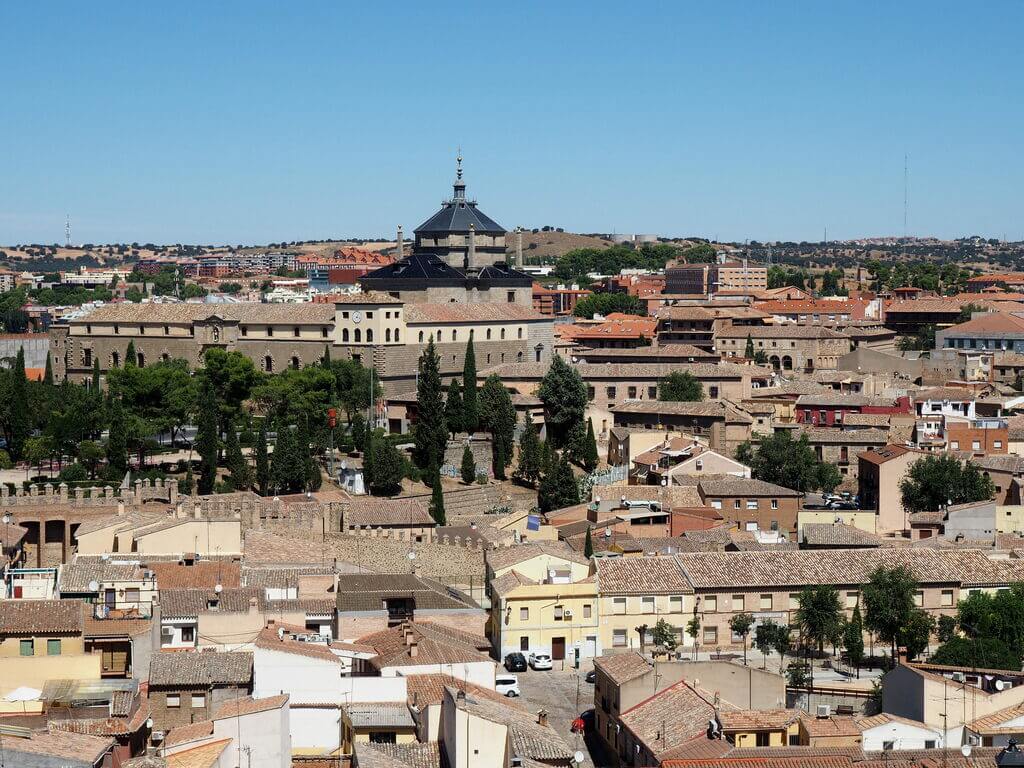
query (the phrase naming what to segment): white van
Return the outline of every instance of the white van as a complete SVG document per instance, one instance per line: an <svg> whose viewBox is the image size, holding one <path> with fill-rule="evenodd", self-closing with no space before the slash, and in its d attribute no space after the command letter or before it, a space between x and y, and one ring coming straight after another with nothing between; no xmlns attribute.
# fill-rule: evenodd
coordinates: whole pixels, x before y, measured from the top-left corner
<svg viewBox="0 0 1024 768"><path fill-rule="evenodd" d="M520 692L517 675L504 675L500 674L495 676L495 691L507 697L520 697Z"/></svg>

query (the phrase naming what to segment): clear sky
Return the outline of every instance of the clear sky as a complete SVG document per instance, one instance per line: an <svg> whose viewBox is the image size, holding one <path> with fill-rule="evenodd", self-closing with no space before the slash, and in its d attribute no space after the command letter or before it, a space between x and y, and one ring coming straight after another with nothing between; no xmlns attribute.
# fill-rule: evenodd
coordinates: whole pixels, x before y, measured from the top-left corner
<svg viewBox="0 0 1024 768"><path fill-rule="evenodd" d="M1024 238L1024 2L867 2L463 3L219 2L3 2L0 11L0 243L63 242L64 216L70 212L75 242L241 243L390 234L401 223L407 232L427 218L450 191L456 147L462 145L469 191L501 225L769 240L839 238L903 233L904 153L910 162L909 234Z"/></svg>

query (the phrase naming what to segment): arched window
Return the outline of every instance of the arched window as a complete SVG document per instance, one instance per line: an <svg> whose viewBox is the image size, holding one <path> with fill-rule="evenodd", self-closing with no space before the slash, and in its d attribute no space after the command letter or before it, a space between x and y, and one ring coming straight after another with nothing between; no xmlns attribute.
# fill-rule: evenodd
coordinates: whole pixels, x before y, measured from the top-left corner
<svg viewBox="0 0 1024 768"><path fill-rule="evenodd" d="M298 356L293 356L291 359L291 367L297 371L300 367L300 361Z"/></svg>
<svg viewBox="0 0 1024 768"><path fill-rule="evenodd" d="M506 332L505 328L502 328L500 332L500 336L501 340L505 340L506 336Z"/></svg>
<svg viewBox="0 0 1024 768"><path fill-rule="evenodd" d="M344 342L348 342L349 340L349 329L346 328L342 330L342 341Z"/></svg>
<svg viewBox="0 0 1024 768"><path fill-rule="evenodd" d="M369 328L366 331L366 339L367 343L372 343L373 341L373 330Z"/></svg>
<svg viewBox="0 0 1024 768"><path fill-rule="evenodd" d="M454 329L452 330L451 339L454 343L455 342L457 337L456 336L456 330Z"/></svg>
<svg viewBox="0 0 1024 768"><path fill-rule="evenodd" d="M519 326L518 331L518 339L522 339L523 337L523 328Z"/></svg>
<svg viewBox="0 0 1024 768"><path fill-rule="evenodd" d="M118 367L120 362L120 358L119 353L115 351L111 356L112 367Z"/></svg>
<svg viewBox="0 0 1024 768"><path fill-rule="evenodd" d="M424 332L420 330L418 337L418 341L422 344L424 341Z"/></svg>
<svg viewBox="0 0 1024 768"><path fill-rule="evenodd" d="M145 366L145 355L141 352L137 352L137 365L141 368Z"/></svg>
<svg viewBox="0 0 1024 768"><path fill-rule="evenodd" d="M400 340L399 335L399 330L397 327L394 331L394 340L397 344Z"/></svg>
<svg viewBox="0 0 1024 768"><path fill-rule="evenodd" d="M354 332L354 342L357 343L361 343L361 330L359 329L355 329Z"/></svg>
<svg viewBox="0 0 1024 768"><path fill-rule="evenodd" d="M273 372L273 360L270 355L266 355L264 359L264 370L267 372Z"/></svg>
<svg viewBox="0 0 1024 768"><path fill-rule="evenodd" d="M486 340L490 340L491 338L491 333L492 333L490 328L489 327L486 331Z"/></svg>
<svg viewBox="0 0 1024 768"><path fill-rule="evenodd" d="M300 329L298 326L294 327L293 332L294 337L300 337L301 334Z"/></svg>
<svg viewBox="0 0 1024 768"><path fill-rule="evenodd" d="M385 334L385 342L390 344L391 340L391 329L386 329Z"/></svg>
<svg viewBox="0 0 1024 768"><path fill-rule="evenodd" d="M523 352L521 351L517 353L517 362L521 363L523 360Z"/></svg>

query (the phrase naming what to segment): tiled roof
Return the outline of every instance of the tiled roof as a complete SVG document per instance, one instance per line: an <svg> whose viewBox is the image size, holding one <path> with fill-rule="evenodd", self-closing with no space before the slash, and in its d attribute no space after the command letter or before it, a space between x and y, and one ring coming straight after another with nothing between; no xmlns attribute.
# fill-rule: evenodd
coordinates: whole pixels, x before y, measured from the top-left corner
<svg viewBox="0 0 1024 768"><path fill-rule="evenodd" d="M407 597L412 598L418 610L449 610L478 609L477 605L464 594L433 580L409 574L343 574L339 576L336 603L339 612L360 611L384 611L384 599Z"/></svg>
<svg viewBox="0 0 1024 768"><path fill-rule="evenodd" d="M561 542L532 542L487 551L485 556L488 566L494 571L499 571L537 557L555 558L584 565L590 563L587 559Z"/></svg>
<svg viewBox="0 0 1024 768"><path fill-rule="evenodd" d="M145 512L135 511L129 511L124 514L114 514L85 521L79 525L76 531L76 536L80 536L114 526L119 527L129 527L158 522L167 516L163 514L150 511Z"/></svg>
<svg viewBox="0 0 1024 768"><path fill-rule="evenodd" d="M246 567L241 573L241 580L245 586L266 589L281 589L298 587L301 578L307 576L333 576L334 572L330 566L305 566L289 567L281 566L279 567Z"/></svg>
<svg viewBox="0 0 1024 768"><path fill-rule="evenodd" d="M865 583L870 573L878 567L908 567L919 581L925 583L959 583L964 585L1007 584L1020 580L1022 565L1009 560L991 560L978 550L935 550L904 548L880 548L876 549L685 553L676 555L694 589L707 589L737 587L783 587L816 584L844 585Z"/></svg>
<svg viewBox="0 0 1024 768"><path fill-rule="evenodd" d="M792 709L779 708L775 709L722 711L718 716L724 731L745 730L782 729L787 727L800 717L800 711Z"/></svg>
<svg viewBox="0 0 1024 768"><path fill-rule="evenodd" d="M213 609L220 613L245 613L249 611L253 600L259 605L263 597L263 591L255 588L225 588L219 594L212 588L200 589L160 589L161 616L165 619L173 619L194 618Z"/></svg>
<svg viewBox="0 0 1024 768"><path fill-rule="evenodd" d="M281 708L289 701L289 694L282 694L263 698L243 697L227 700L221 704L212 716L212 720L222 720Z"/></svg>
<svg viewBox="0 0 1024 768"><path fill-rule="evenodd" d="M667 688L620 714L620 722L658 758L706 732L708 721L716 716L716 706L711 696L694 688L684 680Z"/></svg>
<svg viewBox="0 0 1024 768"><path fill-rule="evenodd" d="M1024 474L1024 458L1015 454L1008 454L1006 455L989 455L972 459L972 462L979 468L987 471L1008 472L1017 475Z"/></svg>
<svg viewBox="0 0 1024 768"><path fill-rule="evenodd" d="M95 736L117 737L136 733L144 727L150 714L150 705L145 695L134 695L132 691L117 691L112 699L112 716L97 718L83 718L76 715L73 708L67 709L62 708L50 710L47 726L50 731L67 731ZM128 698L128 710L117 711L117 698ZM67 719L56 719L65 713L68 715Z"/></svg>
<svg viewBox="0 0 1024 768"><path fill-rule="evenodd" d="M505 597L512 591L520 586L529 585L536 585L538 582L525 576L513 568L507 571L503 574L491 580L490 584L492 593L499 597Z"/></svg>
<svg viewBox="0 0 1024 768"><path fill-rule="evenodd" d="M681 343L667 343L667 344L630 348L608 348L580 349L573 352L574 356L584 361L589 357L633 359L637 358L650 359L654 361L658 358L691 358L698 359L717 358L717 355L689 344Z"/></svg>
<svg viewBox="0 0 1024 768"><path fill-rule="evenodd" d="M359 742L354 745L356 761L360 768L440 768L443 764L438 742L394 744Z"/></svg>
<svg viewBox="0 0 1024 768"><path fill-rule="evenodd" d="M965 388L955 387L935 387L918 391L913 394L914 401L917 403L928 401L949 401L972 402L977 398L978 394Z"/></svg>
<svg viewBox="0 0 1024 768"><path fill-rule="evenodd" d="M63 565L60 571L60 581L59 588L62 593L90 593L96 591L89 588L90 583L94 581L100 586L106 582L140 580L142 576L142 569L135 564L106 561L78 561Z"/></svg>
<svg viewBox="0 0 1024 768"><path fill-rule="evenodd" d="M464 705L467 711L475 715L508 728L512 755L550 763L565 764L572 757L573 753L558 731L549 725L538 724L536 715L511 706L503 702L477 697L471 694L466 696ZM447 692L454 697L456 692L450 687Z"/></svg>
<svg viewBox="0 0 1024 768"><path fill-rule="evenodd" d="M959 313L963 305L962 301L951 298L925 298L919 299L892 301L885 306L885 314L922 313Z"/></svg>
<svg viewBox="0 0 1024 768"><path fill-rule="evenodd" d="M167 651L154 654L150 666L149 686L162 686L179 685L185 687L223 684L244 685L250 683L252 679L253 657L251 653L240 652L186 651Z"/></svg>
<svg viewBox="0 0 1024 768"><path fill-rule="evenodd" d="M115 745L113 738L81 734L64 730L58 730L53 732L41 731L33 732L30 738L4 738L3 750L7 755L7 761L11 766L19 765L21 761L17 754L28 754L52 758L57 762L65 760L83 760L92 763L98 762L103 755ZM38 763L33 760L32 764Z"/></svg>
<svg viewBox="0 0 1024 768"><path fill-rule="evenodd" d="M550 321L550 319L528 306L510 303L417 303L407 305L405 309L406 321L408 325L432 323L463 322L499 322Z"/></svg>
<svg viewBox="0 0 1024 768"><path fill-rule="evenodd" d="M732 496L757 497L797 497L801 495L798 491L757 479L728 476L720 479L700 479L699 488L704 497Z"/></svg>
<svg viewBox="0 0 1024 768"><path fill-rule="evenodd" d="M479 649L488 645L485 638L473 638L465 633L456 632L428 622L409 622L359 638L358 644L373 647L377 654L370 662L377 669L395 666L416 666L446 664L459 664L489 661L490 657ZM406 629L411 633L408 642L406 638ZM413 651L412 643L416 644Z"/></svg>
<svg viewBox="0 0 1024 768"><path fill-rule="evenodd" d="M890 421L890 414L860 413L849 413L843 415L843 426L871 427L876 426L888 426Z"/></svg>
<svg viewBox="0 0 1024 768"><path fill-rule="evenodd" d="M354 728L383 727L413 727L415 723L409 710L408 705L404 702L361 702L342 706Z"/></svg>
<svg viewBox="0 0 1024 768"><path fill-rule="evenodd" d="M84 608L86 613L83 623L83 634L84 638L112 637L135 637L148 633L152 627L152 619L129 616L123 617L109 616L103 619L95 618L91 605L86 604Z"/></svg>
<svg viewBox="0 0 1024 768"><path fill-rule="evenodd" d="M149 562L146 567L157 575L157 586L162 594L164 590L172 589L212 588L219 583L225 588L239 587L241 568L239 563L228 560L204 560L188 565L177 562Z"/></svg>
<svg viewBox="0 0 1024 768"><path fill-rule="evenodd" d="M890 398L869 397L859 394L839 392L829 389L820 393L800 395L796 402L797 406L818 406L816 405L861 407L868 406L894 407L894 400Z"/></svg>
<svg viewBox="0 0 1024 768"><path fill-rule="evenodd" d="M643 655L635 651L627 652L594 658L594 666L608 677L613 683L621 685L646 674L652 670L652 664L645 659Z"/></svg>
<svg viewBox="0 0 1024 768"><path fill-rule="evenodd" d="M181 751L167 757L167 768L214 768L219 762L220 757L231 742L231 739L224 739L204 744Z"/></svg>
<svg viewBox="0 0 1024 768"><path fill-rule="evenodd" d="M610 409L613 414L642 414L722 418L728 423L752 424L753 420L747 415L719 400L692 402L646 400L643 401L629 402L615 406Z"/></svg>
<svg viewBox="0 0 1024 768"><path fill-rule="evenodd" d="M344 516L344 525L349 526L436 526L435 521L422 501L418 499L383 499L367 498L365 499L355 499L349 503Z"/></svg>
<svg viewBox="0 0 1024 768"><path fill-rule="evenodd" d="M205 738L213 734L214 726L212 720L202 720L173 728L165 734L163 746L168 747L176 746Z"/></svg>
<svg viewBox="0 0 1024 768"><path fill-rule="evenodd" d="M81 634L83 626L83 613L81 600L22 600L0 600L0 636L48 634Z"/></svg>
<svg viewBox="0 0 1024 768"><path fill-rule="evenodd" d="M951 337L974 336L989 336L993 334L1019 334L1024 333L1024 319L1015 315L999 312L980 316L966 322L958 324L947 329L946 333Z"/></svg>
<svg viewBox="0 0 1024 768"><path fill-rule="evenodd" d="M140 303L122 302L104 305L73 321L74 325L106 323L142 323L155 324L200 322L216 317L235 322L330 325L334 323L334 306L329 304L303 303L299 304L243 302L228 304L182 303Z"/></svg>
<svg viewBox="0 0 1024 768"><path fill-rule="evenodd" d="M841 339L849 337L822 326L815 326L791 324L783 324L781 325L749 326L727 326L716 332L716 337L723 338L745 338L749 335L754 339L772 338L787 339Z"/></svg>
<svg viewBox="0 0 1024 768"><path fill-rule="evenodd" d="M843 547L853 547L880 546L881 537L850 525L832 522L834 523L805 523L802 527L802 544L811 547L822 547L826 546Z"/></svg>
<svg viewBox="0 0 1024 768"><path fill-rule="evenodd" d="M905 446L890 444L878 449L872 448L858 454L858 458L862 459L874 464L881 464L914 451L910 448Z"/></svg>
<svg viewBox="0 0 1024 768"><path fill-rule="evenodd" d="M674 556L654 556L650 557L600 558L595 561L599 591L603 594L674 594L688 593L692 591L685 574Z"/></svg>
<svg viewBox="0 0 1024 768"><path fill-rule="evenodd" d="M801 718L802 727L812 738L825 737L851 737L860 736L861 731L855 719L851 716L814 717L804 713Z"/></svg>
<svg viewBox="0 0 1024 768"><path fill-rule="evenodd" d="M798 439L800 435L807 435L809 441L813 444L843 444L886 445L888 440L888 430L876 429L841 429L814 427L799 428L793 436ZM844 415L844 425L850 425L850 419ZM880 416L887 421L889 417L885 415ZM848 414L848 416L858 416L861 414ZM868 416L878 416L873 413Z"/></svg>

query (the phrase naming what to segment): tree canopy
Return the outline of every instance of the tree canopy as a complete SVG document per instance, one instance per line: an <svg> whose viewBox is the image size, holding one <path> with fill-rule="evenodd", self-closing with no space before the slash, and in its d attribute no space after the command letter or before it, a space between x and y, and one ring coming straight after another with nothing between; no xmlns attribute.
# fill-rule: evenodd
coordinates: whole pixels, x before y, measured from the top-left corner
<svg viewBox="0 0 1024 768"><path fill-rule="evenodd" d="M794 440L788 431L781 431L762 439L755 449L747 442L737 448L736 459L751 466L751 473L754 478L806 493L818 489L831 491L842 481L837 467L818 459L805 434Z"/></svg>
<svg viewBox="0 0 1024 768"><path fill-rule="evenodd" d="M993 498L995 487L991 479L972 462L962 463L957 457L947 454L925 456L912 464L900 485L902 503L907 512L932 511L942 509L945 505L978 501Z"/></svg>
<svg viewBox="0 0 1024 768"><path fill-rule="evenodd" d="M578 370L568 365L561 356L556 355L541 382L537 395L544 405L548 437L557 448L565 445L570 431L574 424L582 423L588 400L587 395L587 388Z"/></svg>
<svg viewBox="0 0 1024 768"><path fill-rule="evenodd" d="M597 293L584 297L578 301L573 310L573 316L590 319L596 314L606 316L612 313L620 313L641 316L645 316L647 312L646 305L637 296L621 293Z"/></svg>
<svg viewBox="0 0 1024 768"><path fill-rule="evenodd" d="M704 391L700 382L690 373L686 371L673 371L667 376L659 380L658 387L658 400L663 401L686 401L691 402L704 400Z"/></svg>

